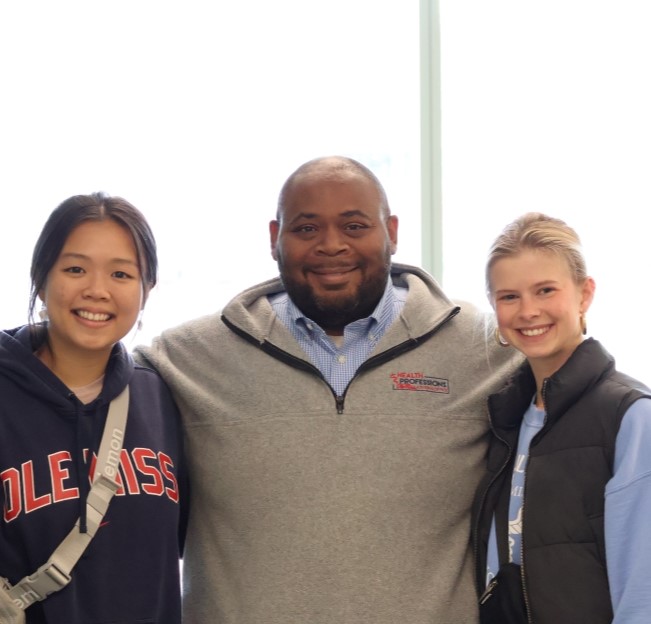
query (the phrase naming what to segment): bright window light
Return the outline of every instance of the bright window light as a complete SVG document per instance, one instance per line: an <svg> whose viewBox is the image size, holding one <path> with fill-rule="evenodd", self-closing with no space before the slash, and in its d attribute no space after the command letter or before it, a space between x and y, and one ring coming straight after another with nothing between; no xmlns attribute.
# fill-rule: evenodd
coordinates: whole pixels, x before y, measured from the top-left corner
<svg viewBox="0 0 651 624"><path fill-rule="evenodd" d="M587 317L588 331L614 355L620 370L651 384L646 324L651 308L651 291L646 284L651 266L651 84L648 73L651 56L651 4L645 0L622 0L616 3L590 0L553 0L542 3L513 0L457 0L440 3L444 262L443 282L448 291L488 306L484 295L483 270L488 247L504 225L526 211L540 211L563 219L576 229L584 243L589 271L598 283L595 299Z"/></svg>
<svg viewBox="0 0 651 624"><path fill-rule="evenodd" d="M420 263L419 24L418 3L334 0L324 3L285 0L245 2L152 1L62 2L4 3L0 9L0 56L10 60L0 68L3 94L0 121L0 163L2 172L4 240L0 262L10 268L0 313L0 326L6 328L26 322L30 253L45 218L60 201L73 194L102 190L127 198L146 214L154 230L160 250L161 279L146 308L143 331L131 340L144 343L166 327L221 308L235 292L277 273L269 251L268 223L275 215L277 194L286 177L302 162L321 155L342 154L356 158L373 169L384 183L394 212L400 217L398 261Z"/></svg>

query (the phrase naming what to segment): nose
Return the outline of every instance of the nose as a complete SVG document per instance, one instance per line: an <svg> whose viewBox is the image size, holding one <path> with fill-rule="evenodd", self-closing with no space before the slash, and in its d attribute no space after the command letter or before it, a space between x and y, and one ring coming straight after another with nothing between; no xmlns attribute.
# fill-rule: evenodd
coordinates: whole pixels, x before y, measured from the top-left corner
<svg viewBox="0 0 651 624"><path fill-rule="evenodd" d="M520 315L524 318L529 319L534 318L539 315L540 311L539 307L537 303L533 298L525 296L521 298L520 309Z"/></svg>
<svg viewBox="0 0 651 624"><path fill-rule="evenodd" d="M99 273L89 273L87 279L83 293L84 298L96 300L105 300L110 298L110 292L108 286L108 282L109 278Z"/></svg>
<svg viewBox="0 0 651 624"><path fill-rule="evenodd" d="M338 255L347 251L349 246L344 234L336 227L330 227L328 228L324 228L320 233L316 249L317 253L331 256Z"/></svg>

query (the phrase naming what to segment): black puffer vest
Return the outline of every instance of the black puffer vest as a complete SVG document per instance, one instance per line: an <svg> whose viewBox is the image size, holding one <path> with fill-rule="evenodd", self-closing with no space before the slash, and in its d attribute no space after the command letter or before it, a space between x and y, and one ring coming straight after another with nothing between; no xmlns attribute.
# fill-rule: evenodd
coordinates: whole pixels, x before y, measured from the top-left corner
<svg viewBox="0 0 651 624"><path fill-rule="evenodd" d="M579 346L562 368L544 382L543 395L547 415L545 425L532 441L527 469L523 508L522 565L523 588L530 624L607 624L613 620L605 560L604 517L604 490L612 474L616 438L623 415L633 402L643 397L651 397L651 390L635 380L615 370L614 360L596 340L588 339ZM521 420L536 391L535 381L529 365L525 363L502 391L488 398L493 432L488 455L488 474L480 486L474 506L473 536L477 565L477 584L480 595L485 589L487 542L493 515L497 510L498 534L506 535L506 507Z"/></svg>

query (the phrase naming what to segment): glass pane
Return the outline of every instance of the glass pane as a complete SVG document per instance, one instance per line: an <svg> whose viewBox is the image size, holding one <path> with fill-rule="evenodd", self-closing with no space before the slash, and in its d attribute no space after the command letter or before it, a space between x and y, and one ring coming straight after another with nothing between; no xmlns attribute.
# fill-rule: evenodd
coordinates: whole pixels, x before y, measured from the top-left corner
<svg viewBox="0 0 651 624"><path fill-rule="evenodd" d="M284 180L299 164L313 157L336 153L354 157L373 169L385 184L393 210L401 219L398 261L420 263L419 64L417 3L333 0L327 3L282 0L272 3L259 0L245 3L190 2L74 2L8 3L0 7L0 55L13 60L0 68L4 96L0 121L0 163L3 173L3 222L15 225L0 251L0 262L11 271L0 311L0 328L26 322L30 252L45 218L60 201L72 194L102 190L128 198L148 216L159 243L162 280L147 305L143 330L134 340L143 343L165 327L218 309L237 291L277 273L269 252L268 221L274 217L277 194Z"/></svg>
<svg viewBox="0 0 651 624"><path fill-rule="evenodd" d="M457 0L441 3L444 266L444 284L448 292L486 304L482 272L488 246L506 223L528 210L542 211L565 220L582 236L590 271L597 283L596 297L588 316L588 331L613 353L621 370L651 384L651 366L644 345L648 342L642 327L651 307L651 291L645 284L651 263L651 184L651 94L648 61L651 57L651 6L647 1L622 0L616 4L583 0L553 0L541 4L513 0Z"/></svg>

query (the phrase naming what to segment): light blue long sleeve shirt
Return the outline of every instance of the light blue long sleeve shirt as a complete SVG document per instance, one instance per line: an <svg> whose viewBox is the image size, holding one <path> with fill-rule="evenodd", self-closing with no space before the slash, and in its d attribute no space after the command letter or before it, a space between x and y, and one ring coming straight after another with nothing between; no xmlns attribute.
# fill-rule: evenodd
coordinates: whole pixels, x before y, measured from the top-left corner
<svg viewBox="0 0 651 624"><path fill-rule="evenodd" d="M623 418L616 442L613 477L607 484L605 494L605 529L606 555L611 597L614 613L613 624L648 624L651 620L651 399L640 399L631 406Z"/></svg>
<svg viewBox="0 0 651 624"><path fill-rule="evenodd" d="M606 559L611 598L614 614L613 624L649 624L651 620L651 399L639 399L628 409L622 420L616 441L613 474L605 489L605 531ZM517 511L521 506L524 484L522 470L528 458L528 447L532 437L543 426L542 412L532 405L527 412L525 419L527 426L521 428L517 454L517 466L519 471L513 482L512 497L509 514L510 523L518 517ZM495 535L495 525L493 521L488 550L487 583L493 577L499 566ZM513 543L513 561L520 563L519 545ZM510 535L510 544L512 539L518 540L514 535Z"/></svg>

